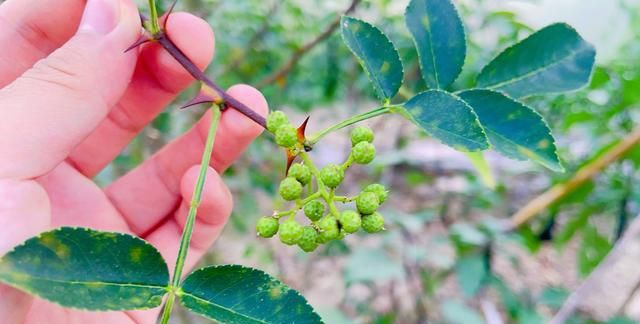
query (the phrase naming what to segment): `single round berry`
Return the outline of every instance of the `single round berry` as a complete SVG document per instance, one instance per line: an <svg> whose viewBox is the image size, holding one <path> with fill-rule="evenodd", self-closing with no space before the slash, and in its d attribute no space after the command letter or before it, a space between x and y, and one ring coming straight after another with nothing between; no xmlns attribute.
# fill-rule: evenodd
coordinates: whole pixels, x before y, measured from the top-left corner
<svg viewBox="0 0 640 324"><path fill-rule="evenodd" d="M284 112L278 110L270 113L267 119L267 129L273 133L275 133L280 127L289 123L288 118L284 113Z"/></svg>
<svg viewBox="0 0 640 324"><path fill-rule="evenodd" d="M361 225L361 217L356 211L348 210L342 212L339 217L339 221L341 225L343 230L347 233L355 233L360 229Z"/></svg>
<svg viewBox="0 0 640 324"><path fill-rule="evenodd" d="M258 235L265 238L269 238L274 236L278 232L279 224L278 220L272 217L261 217L257 223L256 228Z"/></svg>
<svg viewBox="0 0 640 324"><path fill-rule="evenodd" d="M320 178L322 182L330 188L334 188L338 187L344 178L344 170L339 166L335 164L327 164L320 172Z"/></svg>
<svg viewBox="0 0 640 324"><path fill-rule="evenodd" d="M295 179L290 177L288 177L281 181L279 189L279 193L284 200L291 201L300 198L303 189L302 184Z"/></svg>
<svg viewBox="0 0 640 324"><path fill-rule="evenodd" d="M377 194L370 192L361 192L356 199L356 205L359 212L363 215L367 215L372 214L376 211L379 206L379 200Z"/></svg>
<svg viewBox="0 0 640 324"><path fill-rule="evenodd" d="M289 245L294 245L298 243L303 234L303 226L296 222L296 221L292 219L284 222L280 225L279 236L282 243Z"/></svg>
<svg viewBox="0 0 640 324"><path fill-rule="evenodd" d="M373 142L374 138L374 136L373 132L370 128L363 126L358 126L351 131L351 138L352 146L354 146L359 143L362 142L369 142L369 143Z"/></svg>
<svg viewBox="0 0 640 324"><path fill-rule="evenodd" d="M362 190L365 192L372 192L376 194L378 197L380 205L381 204L385 202L387 198L389 193L386 189L386 187L380 184L371 184L369 185Z"/></svg>
<svg viewBox="0 0 640 324"><path fill-rule="evenodd" d="M367 164L371 162L375 157L376 151L374 145L368 142L360 142L353 147L352 151L352 155L355 162L359 164Z"/></svg>
<svg viewBox="0 0 640 324"><path fill-rule="evenodd" d="M362 217L362 227L366 232L371 233L376 233L382 231L384 228L384 220L383 216L379 213L376 212L376 213Z"/></svg>
<svg viewBox="0 0 640 324"><path fill-rule="evenodd" d="M303 251L308 252L312 252L317 248L318 244L317 240L319 235L315 228L309 226L303 227L303 232L301 237L298 241L298 245Z"/></svg>
<svg viewBox="0 0 640 324"><path fill-rule="evenodd" d="M297 179L300 183L304 185L308 184L311 180L312 176L311 171L306 165L302 164L293 164L290 168L288 174L288 176Z"/></svg>
<svg viewBox="0 0 640 324"><path fill-rule="evenodd" d="M309 202L304 205L303 209L306 216L312 221L317 221L324 215L325 209L325 205L319 201L315 200Z"/></svg>
<svg viewBox="0 0 640 324"><path fill-rule="evenodd" d="M293 125L289 124L285 124L277 129L275 136L276 143L280 146L286 148L292 148L298 141L297 133L297 129Z"/></svg>
<svg viewBox="0 0 640 324"><path fill-rule="evenodd" d="M319 221L317 224L320 230L319 237L322 242L327 242L335 239L339 237L340 231L338 227L337 221L335 217L331 216L327 216Z"/></svg>

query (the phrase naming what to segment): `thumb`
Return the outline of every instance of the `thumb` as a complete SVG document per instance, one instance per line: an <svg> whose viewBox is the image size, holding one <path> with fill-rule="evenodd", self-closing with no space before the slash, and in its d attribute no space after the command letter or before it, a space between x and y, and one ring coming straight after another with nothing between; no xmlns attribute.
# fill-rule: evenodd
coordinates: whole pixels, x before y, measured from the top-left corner
<svg viewBox="0 0 640 324"><path fill-rule="evenodd" d="M131 0L88 0L78 31L68 42L48 57L40 61L15 81L0 91L0 178L23 179L37 177L49 171L66 158L70 151L95 128L126 90L136 64L136 53L124 54L124 50L136 40L141 30L137 9Z"/></svg>

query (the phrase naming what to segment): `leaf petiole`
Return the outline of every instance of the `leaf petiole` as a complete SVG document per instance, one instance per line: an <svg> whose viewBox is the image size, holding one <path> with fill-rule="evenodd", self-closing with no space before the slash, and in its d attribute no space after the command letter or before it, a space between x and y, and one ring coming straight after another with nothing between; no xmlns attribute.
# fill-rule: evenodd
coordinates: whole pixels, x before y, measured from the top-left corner
<svg viewBox="0 0 640 324"><path fill-rule="evenodd" d="M198 208L202 198L202 193L206 179L206 175L210 162L213 150L217 130L221 114L220 106L214 105L211 109L211 122L200 167L200 170L195 187L193 196L182 236L172 280L172 286L174 289L180 286L181 278L189 247L192 236ZM168 323L176 293L170 292L163 312L161 324Z"/></svg>
<svg viewBox="0 0 640 324"><path fill-rule="evenodd" d="M322 138L330 133L360 122L366 120L390 113L395 113L399 108L404 107L401 105L386 105L361 114L360 114L344 120L341 122L312 135L307 139L306 144L312 146L318 142Z"/></svg>

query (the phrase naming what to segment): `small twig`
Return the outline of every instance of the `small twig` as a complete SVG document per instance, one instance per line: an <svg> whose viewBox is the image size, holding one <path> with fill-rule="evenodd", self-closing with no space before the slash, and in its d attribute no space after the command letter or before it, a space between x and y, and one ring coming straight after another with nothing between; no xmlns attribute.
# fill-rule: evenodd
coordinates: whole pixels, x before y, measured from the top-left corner
<svg viewBox="0 0 640 324"><path fill-rule="evenodd" d="M622 157L637 145L640 144L640 127L631 133L619 143L610 149L600 157L589 163L583 167L568 181L557 185L550 189L531 201L512 216L510 224L510 229L515 229L526 223L534 217L561 199L577 189L586 182L591 179L605 168Z"/></svg>
<svg viewBox="0 0 640 324"><path fill-rule="evenodd" d="M263 37L269 30L270 25L273 17L276 13L280 7L282 3L280 0L276 0L266 14L263 22L256 32L249 41L248 41L244 51L237 57L232 60L231 62L226 64L224 68L220 74L225 75L231 71L236 69L245 59L250 49L255 47L255 46Z"/></svg>
<svg viewBox="0 0 640 324"><path fill-rule="evenodd" d="M171 55L196 79L202 82L214 90L222 99L225 105L228 105L235 109L266 129L266 122L265 118L232 96L227 93L220 87L216 83L211 80L169 39L167 35L161 32L161 33L154 35L154 39Z"/></svg>
<svg viewBox="0 0 640 324"><path fill-rule="evenodd" d="M261 80L257 84L257 88L262 88L275 82L276 81L281 79L289 73L303 57L306 54L319 44L331 36L338 27L340 26L341 16L340 14L327 28L314 39L308 42L293 52L289 60L283 64L280 68ZM353 0L351 4L344 14L348 14L354 11L358 5L363 0Z"/></svg>

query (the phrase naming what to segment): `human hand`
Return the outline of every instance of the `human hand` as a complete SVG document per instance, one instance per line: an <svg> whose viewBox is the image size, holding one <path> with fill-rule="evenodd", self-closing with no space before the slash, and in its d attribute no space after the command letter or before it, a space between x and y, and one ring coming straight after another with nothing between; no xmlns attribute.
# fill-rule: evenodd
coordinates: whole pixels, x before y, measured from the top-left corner
<svg viewBox="0 0 640 324"><path fill-rule="evenodd" d="M132 233L150 241L171 263L175 259L193 188L210 118L208 114L189 131L169 144L144 163L103 190L90 180L115 157L192 79L177 62L155 44L144 45L139 51L122 52L139 37L140 25L137 9L131 0L88 0L85 8L85 0L8 0L0 6L0 147L0 256L27 238L58 226L82 226L102 230ZM187 267L193 266L218 236L232 209L231 195L219 176L261 131L260 127L231 108L223 114L192 241ZM94 313L69 310L0 285L0 319L5 323L103 323L154 322L159 310L113 313ZM168 21L167 34L202 69L213 57L213 33L205 22L187 14L177 13ZM265 116L267 103L258 90L239 84L228 92Z"/></svg>

